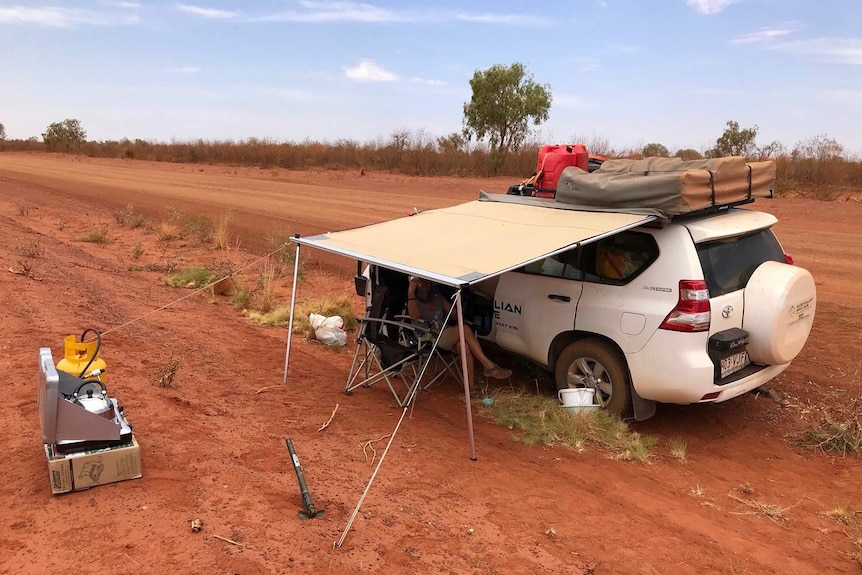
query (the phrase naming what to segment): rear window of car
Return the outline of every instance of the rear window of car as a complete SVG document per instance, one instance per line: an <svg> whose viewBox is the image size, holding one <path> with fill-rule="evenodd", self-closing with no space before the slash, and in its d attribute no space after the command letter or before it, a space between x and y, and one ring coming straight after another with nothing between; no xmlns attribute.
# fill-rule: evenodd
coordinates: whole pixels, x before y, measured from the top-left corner
<svg viewBox="0 0 862 575"><path fill-rule="evenodd" d="M771 230L765 229L755 233L727 238L720 240L701 243L697 245L697 251L711 298L716 297L745 288L754 271L763 263L767 261L785 262L783 250Z"/></svg>

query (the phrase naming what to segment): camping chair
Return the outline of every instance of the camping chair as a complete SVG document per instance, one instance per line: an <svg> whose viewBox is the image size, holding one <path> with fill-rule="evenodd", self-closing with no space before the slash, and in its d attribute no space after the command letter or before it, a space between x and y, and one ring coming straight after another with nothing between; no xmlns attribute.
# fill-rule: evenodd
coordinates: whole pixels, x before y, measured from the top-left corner
<svg viewBox="0 0 862 575"><path fill-rule="evenodd" d="M366 315L358 320L360 327L357 338L357 345L344 393L350 393L358 387L369 387L384 380L399 406L403 407L409 402L417 389L426 389L449 372L461 380L453 359L447 359L434 346L436 335L431 329L402 314L406 303L406 286L402 291L395 288L400 283L397 277L386 278L386 274L376 274L379 282L372 285L370 305L366 308Z"/></svg>

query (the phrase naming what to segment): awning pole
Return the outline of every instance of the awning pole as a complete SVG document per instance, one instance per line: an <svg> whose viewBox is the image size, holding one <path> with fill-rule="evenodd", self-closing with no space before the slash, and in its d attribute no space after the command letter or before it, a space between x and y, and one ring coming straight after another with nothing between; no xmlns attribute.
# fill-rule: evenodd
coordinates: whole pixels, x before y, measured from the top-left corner
<svg viewBox="0 0 862 575"><path fill-rule="evenodd" d="M463 313L461 297L462 291L460 288L456 294L456 304L460 346L461 350L461 357L465 402L467 410L467 423L471 454L471 460L475 461L477 459L475 445L472 414L472 407L470 395L470 379L472 374L468 374L467 360L466 353L467 353L464 327L463 320Z"/></svg>
<svg viewBox="0 0 862 575"><path fill-rule="evenodd" d="M283 384L286 384L292 336L294 313L298 279L298 273L300 257L300 244L297 242L295 256L295 261L292 290L289 318L287 340L283 379Z"/></svg>

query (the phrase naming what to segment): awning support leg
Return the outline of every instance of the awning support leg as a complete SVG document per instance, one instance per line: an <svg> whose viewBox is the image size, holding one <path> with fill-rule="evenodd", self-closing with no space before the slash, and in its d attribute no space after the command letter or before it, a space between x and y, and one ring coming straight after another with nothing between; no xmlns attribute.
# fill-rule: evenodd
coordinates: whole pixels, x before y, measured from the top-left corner
<svg viewBox="0 0 862 575"><path fill-rule="evenodd" d="M467 412L467 420L468 434L470 443L471 455L470 459L474 461L477 459L473 426L472 411L472 407L470 395L470 381L472 374L468 373L467 360L466 354L467 352L464 333L463 313L462 302L462 290L459 289L455 297L459 334L462 368L465 401Z"/></svg>
<svg viewBox="0 0 862 575"><path fill-rule="evenodd" d="M288 372L289 358L291 346L295 306L298 278L298 273L300 257L300 244L297 243L296 247L292 291L289 316L287 339L284 368L283 380L283 384L286 384Z"/></svg>

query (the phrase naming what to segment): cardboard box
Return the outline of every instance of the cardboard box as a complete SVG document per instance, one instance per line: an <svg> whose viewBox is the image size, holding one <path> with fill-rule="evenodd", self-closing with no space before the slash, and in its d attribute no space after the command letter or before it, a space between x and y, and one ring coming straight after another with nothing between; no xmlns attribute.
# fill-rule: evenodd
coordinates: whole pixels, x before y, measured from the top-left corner
<svg viewBox="0 0 862 575"><path fill-rule="evenodd" d="M141 477L140 447L133 436L132 443L122 446L88 451L65 455L54 453L52 445L46 444L45 447L52 493L56 494L87 489L96 486Z"/></svg>

